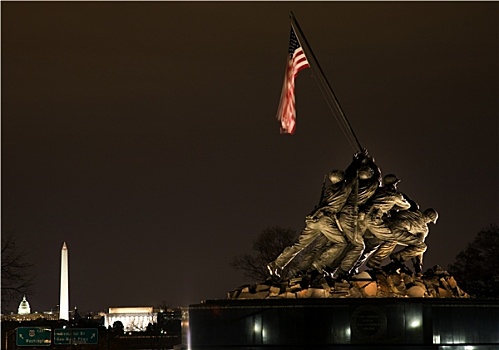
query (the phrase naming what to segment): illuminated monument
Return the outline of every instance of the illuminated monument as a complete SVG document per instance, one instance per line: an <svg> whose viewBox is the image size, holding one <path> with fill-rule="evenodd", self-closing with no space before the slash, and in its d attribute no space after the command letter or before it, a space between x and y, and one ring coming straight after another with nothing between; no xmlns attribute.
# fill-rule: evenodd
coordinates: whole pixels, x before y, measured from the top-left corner
<svg viewBox="0 0 499 350"><path fill-rule="evenodd" d="M26 296L23 296L23 299L19 305L18 309L18 313L19 315L23 315L30 314L31 312L30 306L26 298Z"/></svg>
<svg viewBox="0 0 499 350"><path fill-rule="evenodd" d="M374 181L372 193L356 210L349 210L348 198L338 211L332 212L319 205L320 217L307 216L305 229L294 244L285 248L279 257L268 265L269 278L259 283L243 286L229 293L227 300L207 300L200 304L189 306L189 318L188 349L193 350L211 349L242 350L336 349L350 350L499 350L499 300L476 300L461 290L453 276L437 265L423 272L423 254L426 249L424 241L428 232L427 224L436 222L435 211L410 210L410 205L394 187L393 176L386 175L382 185ZM352 241L342 247L339 239L328 242L328 237L337 238L339 233L347 235L350 228L366 243L349 263L348 273L335 274L355 246ZM362 167L354 168L358 183L353 188L355 203L359 203L373 176L360 176ZM383 209L391 210L393 198L406 207L387 214ZM413 270L397 257L404 254L412 259L403 259L413 263ZM354 225L348 227L348 220L343 220L345 208ZM334 203L334 192L326 189L325 193L331 193L326 203ZM407 214L408 219L399 220L401 214ZM393 260L385 266L381 263L386 259ZM342 230L333 231L334 225L341 226ZM398 244L402 250L393 251ZM368 268L358 273L357 268ZM335 213L339 213L339 219L335 220ZM301 254L303 260L296 261ZM381 202L381 208L374 207Z"/></svg>
<svg viewBox="0 0 499 350"><path fill-rule="evenodd" d="M355 135L306 40L300 41L304 36L293 14L290 39L288 63L278 113L282 133L293 134L295 128L294 79L300 70L309 67L313 70L331 109L350 143L359 147L351 165L345 170L335 170L329 174L330 185L326 187L326 176L320 202L305 219L306 226L294 244L286 247L274 261L268 262L269 278L259 283L243 286L229 293L227 300L208 300L189 307L188 331L185 344L191 350L217 349L246 350L334 349L345 350L499 350L499 299L474 299L459 288L454 278L437 265L423 273L423 255L426 250L425 239L429 231L428 223L435 224L438 217L436 210L429 208L423 211L412 199L397 190L398 178L393 174L382 177L379 168ZM388 131L385 137L394 137ZM389 258L391 263L382 265ZM368 271L359 271L365 266Z"/></svg>
<svg viewBox="0 0 499 350"><path fill-rule="evenodd" d="M104 324L106 328L112 327L116 321L122 322L125 331L146 331L148 325L157 323L158 310L156 310L152 307L111 307L106 315L105 314Z"/></svg>
<svg viewBox="0 0 499 350"><path fill-rule="evenodd" d="M66 243L64 242L62 247L61 254L61 267L60 290L60 311L59 318L65 320L69 320L69 294L68 271L68 249Z"/></svg>

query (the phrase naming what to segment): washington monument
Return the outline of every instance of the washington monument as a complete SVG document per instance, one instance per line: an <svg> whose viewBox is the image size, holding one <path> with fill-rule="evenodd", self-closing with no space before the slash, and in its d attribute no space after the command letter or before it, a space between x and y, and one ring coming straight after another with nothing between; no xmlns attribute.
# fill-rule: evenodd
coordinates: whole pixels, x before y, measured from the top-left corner
<svg viewBox="0 0 499 350"><path fill-rule="evenodd" d="M62 247L61 254L61 268L60 291L60 301L59 305L60 309L60 319L69 320L69 295L68 272L68 251L66 243L64 242Z"/></svg>

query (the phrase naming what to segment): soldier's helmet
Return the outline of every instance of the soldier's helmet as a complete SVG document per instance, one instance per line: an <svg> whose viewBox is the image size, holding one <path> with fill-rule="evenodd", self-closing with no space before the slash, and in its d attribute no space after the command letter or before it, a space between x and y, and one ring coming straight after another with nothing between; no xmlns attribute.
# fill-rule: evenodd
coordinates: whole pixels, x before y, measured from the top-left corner
<svg viewBox="0 0 499 350"><path fill-rule="evenodd" d="M329 177L330 180L332 184L336 184L341 182L345 179L345 175L344 171L340 170L334 170L330 172Z"/></svg>
<svg viewBox="0 0 499 350"><path fill-rule="evenodd" d="M371 179L374 174L374 172L370 167L366 166L361 166L358 171L358 175L359 179L364 180Z"/></svg>
<svg viewBox="0 0 499 350"><path fill-rule="evenodd" d="M384 176L383 181L384 186L386 186L399 183L400 181L397 177L397 176L393 174L389 174Z"/></svg>
<svg viewBox="0 0 499 350"><path fill-rule="evenodd" d="M424 215L430 220L428 221L434 223L435 225L438 219L438 213L435 209L431 208L429 208L424 211Z"/></svg>

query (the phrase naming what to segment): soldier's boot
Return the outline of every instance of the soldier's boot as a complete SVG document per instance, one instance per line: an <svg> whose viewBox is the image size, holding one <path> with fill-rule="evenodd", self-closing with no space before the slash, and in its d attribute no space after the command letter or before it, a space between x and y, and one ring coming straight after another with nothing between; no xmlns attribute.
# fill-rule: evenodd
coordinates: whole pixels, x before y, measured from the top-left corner
<svg viewBox="0 0 499 350"><path fill-rule="evenodd" d="M395 268L395 272L400 273L402 272L409 275L413 275L414 274L412 270L408 267L406 266L404 261L401 256L397 253L394 253L389 256L392 260L391 265L392 263ZM420 266L420 270L421 272L421 268Z"/></svg>
<svg viewBox="0 0 499 350"><path fill-rule="evenodd" d="M404 261L401 257L399 253L394 253L390 255L391 262L383 268L387 273L394 273L407 272L408 268L405 266Z"/></svg>
<svg viewBox="0 0 499 350"><path fill-rule="evenodd" d="M269 262L271 263L267 264L267 269L271 277L277 279L281 278L283 268L279 266L274 262Z"/></svg>
<svg viewBox="0 0 499 350"><path fill-rule="evenodd" d="M338 268L331 274L332 281L333 280L338 282L342 282L345 281L350 277L349 272L342 270L344 269Z"/></svg>
<svg viewBox="0 0 499 350"><path fill-rule="evenodd" d="M421 275L422 273L422 264L419 258L415 257L417 258L411 258L412 264L413 262L414 271L417 275Z"/></svg>

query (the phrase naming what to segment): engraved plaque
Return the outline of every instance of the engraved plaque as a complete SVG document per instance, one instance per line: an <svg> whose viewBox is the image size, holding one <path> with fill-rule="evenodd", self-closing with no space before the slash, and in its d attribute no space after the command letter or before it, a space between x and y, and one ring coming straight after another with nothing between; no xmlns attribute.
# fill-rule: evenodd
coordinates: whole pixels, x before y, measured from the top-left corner
<svg viewBox="0 0 499 350"><path fill-rule="evenodd" d="M352 340L358 339L359 340L369 340L380 339L385 335L387 327L387 321L386 312L377 306L368 305L357 307L352 314L351 318Z"/></svg>

